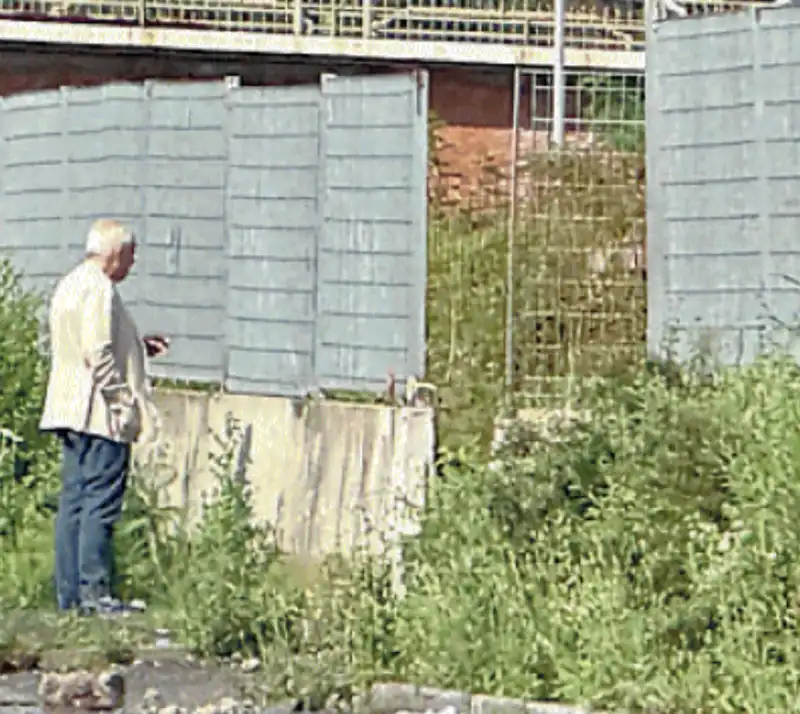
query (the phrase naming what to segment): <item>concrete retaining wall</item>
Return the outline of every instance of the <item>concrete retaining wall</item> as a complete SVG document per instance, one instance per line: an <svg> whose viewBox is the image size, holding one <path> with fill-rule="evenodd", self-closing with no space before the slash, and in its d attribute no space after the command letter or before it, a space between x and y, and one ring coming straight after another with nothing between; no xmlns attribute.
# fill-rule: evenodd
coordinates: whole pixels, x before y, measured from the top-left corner
<svg viewBox="0 0 800 714"><path fill-rule="evenodd" d="M163 425L157 465L154 453L140 449L136 454L144 475L155 478L163 488L165 502L184 509L192 523L201 515L204 497L211 494L216 484L214 457L225 450L218 442L232 418L241 424L234 468L251 484L256 515L274 525L285 550L303 555L318 556L337 552L347 554L362 546L378 554L401 535L415 532L418 511L424 504L426 481L434 460L434 422L432 409L308 401L241 395L211 395L194 392L161 391L156 396Z"/></svg>

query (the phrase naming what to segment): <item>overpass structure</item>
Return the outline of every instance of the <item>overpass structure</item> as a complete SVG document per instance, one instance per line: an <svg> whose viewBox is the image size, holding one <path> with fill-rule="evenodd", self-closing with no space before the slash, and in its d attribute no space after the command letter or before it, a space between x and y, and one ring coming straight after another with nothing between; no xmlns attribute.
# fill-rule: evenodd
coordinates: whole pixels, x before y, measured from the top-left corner
<svg viewBox="0 0 800 714"><path fill-rule="evenodd" d="M549 0L77 0L0 0L0 43L50 44L127 49L156 49L319 58L346 58L356 61L381 61L490 66L546 67L555 65L555 13ZM639 0L599 0L591 7L568 6L564 26L564 67L573 69L640 73L644 68L645 14ZM661 0L677 13L728 11L745 4L739 0L701 0L688 6L676 0Z"/></svg>

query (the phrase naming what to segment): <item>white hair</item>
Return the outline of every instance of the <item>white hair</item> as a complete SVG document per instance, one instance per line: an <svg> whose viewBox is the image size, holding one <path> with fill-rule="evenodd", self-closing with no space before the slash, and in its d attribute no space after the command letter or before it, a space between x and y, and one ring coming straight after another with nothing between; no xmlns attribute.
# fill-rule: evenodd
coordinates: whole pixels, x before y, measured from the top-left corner
<svg viewBox="0 0 800 714"><path fill-rule="evenodd" d="M125 245L133 243L135 239L132 231L118 221L110 219L98 219L92 225L88 234L85 248L86 254L105 256Z"/></svg>

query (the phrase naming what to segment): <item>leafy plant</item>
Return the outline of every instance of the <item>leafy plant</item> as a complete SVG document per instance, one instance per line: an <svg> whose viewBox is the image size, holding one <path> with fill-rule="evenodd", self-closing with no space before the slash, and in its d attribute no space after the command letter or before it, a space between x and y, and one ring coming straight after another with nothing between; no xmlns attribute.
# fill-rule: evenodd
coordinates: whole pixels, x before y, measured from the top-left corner
<svg viewBox="0 0 800 714"><path fill-rule="evenodd" d="M25 289L21 276L13 270L9 262L3 258L0 262L0 418L0 571L5 575L0 587L0 602L30 607L52 594L51 575L46 571L51 562L50 547L41 548L49 536L47 525L58 483L57 446L37 431L46 387L47 359L42 347L40 324L42 305L40 297Z"/></svg>
<svg viewBox="0 0 800 714"><path fill-rule="evenodd" d="M278 560L279 550L269 525L256 522L241 459L241 425L231 416L223 434L217 437L219 452L213 455L213 471L216 477L216 492L209 495L203 509L201 526L187 539L185 559L169 573L173 579L170 595L173 620L184 641L198 651L216 655L229 655L240 650L259 651L267 647L284 625L281 613L274 610L281 599L268 581L269 571Z"/></svg>

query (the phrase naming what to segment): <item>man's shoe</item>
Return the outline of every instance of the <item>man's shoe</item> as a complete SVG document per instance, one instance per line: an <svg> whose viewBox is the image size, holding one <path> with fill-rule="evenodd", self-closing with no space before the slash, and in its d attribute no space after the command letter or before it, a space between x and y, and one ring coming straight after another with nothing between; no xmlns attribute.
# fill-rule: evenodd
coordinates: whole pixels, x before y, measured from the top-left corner
<svg viewBox="0 0 800 714"><path fill-rule="evenodd" d="M96 615L106 617L123 616L127 616L131 614L144 612L147 606L141 601L133 601L130 603L125 603L113 597L106 596L93 601L85 602L81 604L80 609L81 614L87 616Z"/></svg>

